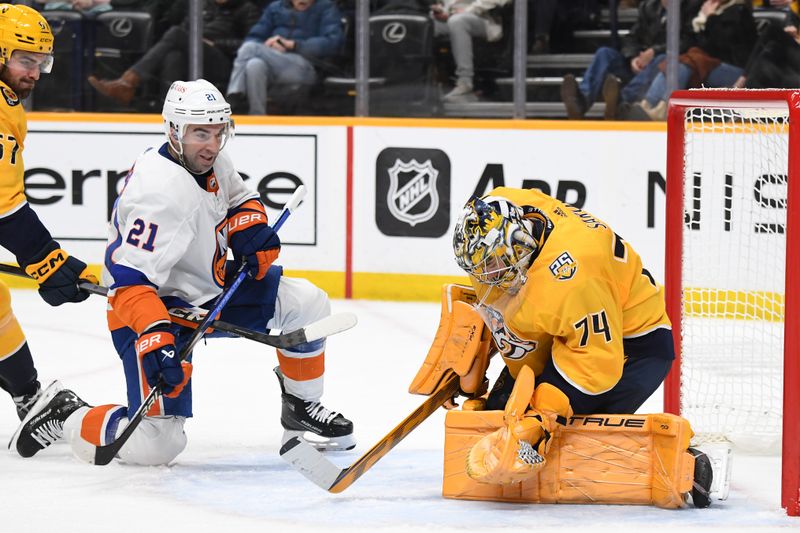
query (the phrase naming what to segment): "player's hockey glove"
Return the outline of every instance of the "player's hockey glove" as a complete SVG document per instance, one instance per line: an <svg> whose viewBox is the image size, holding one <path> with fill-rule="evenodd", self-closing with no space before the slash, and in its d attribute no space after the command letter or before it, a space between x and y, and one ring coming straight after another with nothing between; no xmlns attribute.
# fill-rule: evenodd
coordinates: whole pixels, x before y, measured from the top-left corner
<svg viewBox="0 0 800 533"><path fill-rule="evenodd" d="M173 398L179 395L191 377L193 365L185 361L181 361L175 345L175 339L168 326L164 325L156 325L143 332L139 337L135 345L137 355L141 361L143 371L149 386L154 387L162 380L162 392L166 397Z"/></svg>
<svg viewBox="0 0 800 533"><path fill-rule="evenodd" d="M568 398L559 390L550 384L544 383L534 390L535 379L533 371L528 366L523 366L518 375L512 392L504 411L504 421L506 426L482 438L469 451L467 461L467 474L476 481L495 484L506 484L519 482L529 478L544 465L558 423L564 424L572 412Z"/></svg>
<svg viewBox="0 0 800 533"><path fill-rule="evenodd" d="M49 305L56 306L69 302L80 302L86 299L90 294L78 287L79 281L84 280L95 284L99 283L97 278L89 272L85 263L70 255L62 249L56 241L52 240L27 263L24 268L25 272L39 283L39 294Z"/></svg>
<svg viewBox="0 0 800 533"><path fill-rule="evenodd" d="M264 278L270 266L278 256L280 249L280 241L276 233L267 223L267 218L263 205L259 200L250 200L229 212L228 232L230 244L234 257L243 259L248 266L249 273L254 279L259 280Z"/></svg>

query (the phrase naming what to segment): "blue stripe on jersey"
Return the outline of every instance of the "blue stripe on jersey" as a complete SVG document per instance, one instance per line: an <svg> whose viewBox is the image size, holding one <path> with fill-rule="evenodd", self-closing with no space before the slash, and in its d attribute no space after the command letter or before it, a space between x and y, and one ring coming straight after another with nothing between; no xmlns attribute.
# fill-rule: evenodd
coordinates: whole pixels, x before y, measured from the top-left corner
<svg viewBox="0 0 800 533"><path fill-rule="evenodd" d="M158 289L158 287L153 283L141 272L133 268L122 265L113 264L109 270L109 272L114 280L114 282L109 289L117 289L123 287L138 285L148 285Z"/></svg>
<svg viewBox="0 0 800 533"><path fill-rule="evenodd" d="M128 412L127 407L121 406L114 410L113 410L108 419L105 429L105 443L112 443L116 438L117 430L120 422L123 418L127 419Z"/></svg>
<svg viewBox="0 0 800 533"><path fill-rule="evenodd" d="M113 253L122 245L122 238L117 217L117 207L119 200L119 196L115 202L111 224L112 223L118 237L108 244L105 254L104 261L105 267L110 273L114 264L112 259Z"/></svg>

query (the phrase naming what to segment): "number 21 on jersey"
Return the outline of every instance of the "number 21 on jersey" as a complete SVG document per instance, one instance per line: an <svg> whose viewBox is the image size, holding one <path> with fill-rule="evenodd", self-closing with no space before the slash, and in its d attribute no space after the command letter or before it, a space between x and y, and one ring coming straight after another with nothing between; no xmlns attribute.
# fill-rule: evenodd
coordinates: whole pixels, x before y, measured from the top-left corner
<svg viewBox="0 0 800 533"><path fill-rule="evenodd" d="M137 218L134 222L131 229L127 235L126 242L134 246L139 247L146 251L151 252L154 250L154 243L158 229L158 225L153 223L146 224L141 218ZM148 233L143 238L144 232Z"/></svg>

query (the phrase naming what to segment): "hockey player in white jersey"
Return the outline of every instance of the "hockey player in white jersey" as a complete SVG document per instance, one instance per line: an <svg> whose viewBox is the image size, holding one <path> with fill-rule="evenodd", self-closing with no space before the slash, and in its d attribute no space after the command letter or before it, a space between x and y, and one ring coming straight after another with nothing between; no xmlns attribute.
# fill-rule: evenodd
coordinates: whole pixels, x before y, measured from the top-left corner
<svg viewBox="0 0 800 533"><path fill-rule="evenodd" d="M283 277L281 267L272 265L280 250L280 240L270 226L258 194L248 189L223 148L233 135L230 107L220 92L209 82L200 80L191 82L175 81L166 96L163 114L167 142L142 154L131 169L113 211L102 279L109 288L108 322L115 348L122 359L127 385L128 405L88 406L77 397L55 398L22 428L16 447L21 456L31 456L53 442L52 424L63 420L63 432L78 457L92 463L96 447L113 442L159 378L164 381L163 394L118 454L124 462L151 465L170 463L184 448L187 440L183 429L185 419L192 416L191 387L191 355L182 363L177 355L192 331L171 322L168 307L211 308L217 295L231 282L243 260L250 274L223 310L219 319L255 330L279 329L290 332L331 314L327 294L306 280ZM324 339L278 351L279 366L275 368L282 390L284 439L300 434L321 449L350 449L355 446L352 423L341 414L324 408L319 401L323 391ZM226 261L229 246L235 261Z"/></svg>

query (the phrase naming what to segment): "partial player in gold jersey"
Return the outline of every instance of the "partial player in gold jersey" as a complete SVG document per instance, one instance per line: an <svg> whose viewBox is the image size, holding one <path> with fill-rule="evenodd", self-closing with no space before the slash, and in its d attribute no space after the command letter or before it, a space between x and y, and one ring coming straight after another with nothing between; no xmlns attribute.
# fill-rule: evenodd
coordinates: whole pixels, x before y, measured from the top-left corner
<svg viewBox="0 0 800 533"><path fill-rule="evenodd" d="M31 94L41 73L49 73L53 64L53 36L45 19L32 8L22 5L0 4L0 245L14 254L18 262L39 284L39 293L48 304L56 306L68 302L80 302L90 295L77 287L80 279L97 282L96 278L86 272L86 264L63 251L27 203L24 190L24 167L22 154L27 130L25 112L20 101ZM56 381L43 392L25 336L11 309L10 290L0 281L0 386L11 394L21 421L37 401L45 401L61 391L61 385ZM61 394L72 394L65 389Z"/></svg>
<svg viewBox="0 0 800 533"><path fill-rule="evenodd" d="M498 350L506 365L486 400L486 410L507 410L506 427L482 438L469 452L468 475L479 481L502 484L522 480L544 462L556 426L575 414L635 412L664 380L675 357L670 322L666 314L663 290L645 268L637 252L602 220L536 190L497 188L483 198L469 199L456 224L453 243L456 261L471 277L472 287L454 285L445 287L442 321L437 339L443 355L437 355L437 340L410 391L427 394L434 359L460 361L451 368L471 371L462 373L462 391L479 396L490 352Z"/></svg>

